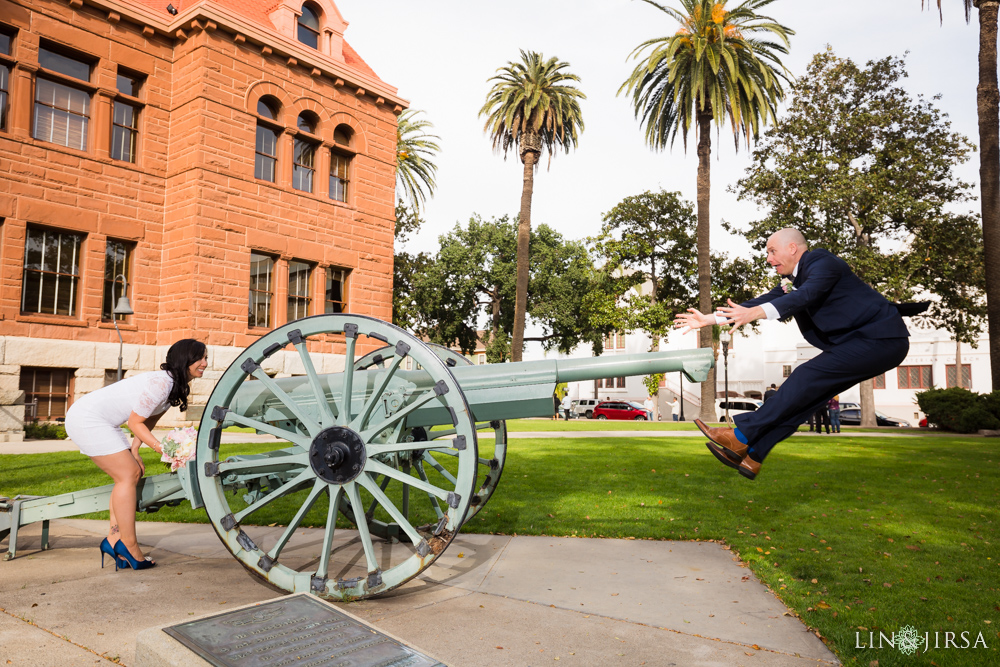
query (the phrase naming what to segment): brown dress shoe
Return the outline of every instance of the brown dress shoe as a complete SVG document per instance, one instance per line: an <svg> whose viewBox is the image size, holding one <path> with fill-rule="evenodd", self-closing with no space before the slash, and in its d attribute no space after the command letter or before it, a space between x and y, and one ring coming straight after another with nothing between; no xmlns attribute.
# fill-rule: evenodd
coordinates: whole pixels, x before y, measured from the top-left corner
<svg viewBox="0 0 1000 667"><path fill-rule="evenodd" d="M711 428L699 419L695 419L694 422L704 435L716 444L730 452L740 459L744 458L748 449L748 445L742 443L735 437L735 429L731 428Z"/></svg>
<svg viewBox="0 0 1000 667"><path fill-rule="evenodd" d="M741 460L729 451L718 446L711 442L707 442L706 445L709 451L722 463L730 468L738 470Z"/></svg>
<svg viewBox="0 0 1000 667"><path fill-rule="evenodd" d="M755 461L748 456L746 456L742 460L737 469L740 474L751 480L755 479L761 468L761 463Z"/></svg>

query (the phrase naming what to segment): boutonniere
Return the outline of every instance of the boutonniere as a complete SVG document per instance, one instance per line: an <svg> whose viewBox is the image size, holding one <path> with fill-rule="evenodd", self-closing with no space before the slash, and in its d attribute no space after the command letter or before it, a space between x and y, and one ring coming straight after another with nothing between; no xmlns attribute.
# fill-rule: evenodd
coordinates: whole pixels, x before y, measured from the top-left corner
<svg viewBox="0 0 1000 667"><path fill-rule="evenodd" d="M781 278L780 285L782 289L786 294L798 290L793 284L792 279L786 278Z"/></svg>

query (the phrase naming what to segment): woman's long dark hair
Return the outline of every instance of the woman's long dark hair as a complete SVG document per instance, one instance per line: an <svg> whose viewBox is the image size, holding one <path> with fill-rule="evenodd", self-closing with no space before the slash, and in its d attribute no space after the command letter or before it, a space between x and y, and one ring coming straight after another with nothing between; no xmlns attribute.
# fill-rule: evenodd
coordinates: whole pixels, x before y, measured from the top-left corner
<svg viewBox="0 0 1000 667"><path fill-rule="evenodd" d="M187 401L190 391L190 378L188 372L188 367L199 361L205 356L207 349L205 344L195 339L183 339L174 343L169 349L166 356L166 361L160 365L161 370L166 370L174 382L168 398L169 404L173 406L178 406L181 411L186 411L188 406Z"/></svg>

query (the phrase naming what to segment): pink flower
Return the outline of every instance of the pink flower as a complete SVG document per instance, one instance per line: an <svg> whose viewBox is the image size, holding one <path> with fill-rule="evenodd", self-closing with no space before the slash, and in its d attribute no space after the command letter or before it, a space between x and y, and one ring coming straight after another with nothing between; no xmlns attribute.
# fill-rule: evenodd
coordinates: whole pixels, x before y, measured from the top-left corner
<svg viewBox="0 0 1000 667"><path fill-rule="evenodd" d="M782 289L786 294L796 290L797 288L793 285L793 281L788 278L781 278L780 285Z"/></svg>

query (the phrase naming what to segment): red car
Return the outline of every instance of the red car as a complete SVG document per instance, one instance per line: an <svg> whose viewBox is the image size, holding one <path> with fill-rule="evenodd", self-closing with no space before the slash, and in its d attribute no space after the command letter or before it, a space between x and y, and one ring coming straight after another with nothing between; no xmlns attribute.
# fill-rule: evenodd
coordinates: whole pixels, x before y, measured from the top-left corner
<svg viewBox="0 0 1000 667"><path fill-rule="evenodd" d="M593 418L601 420L613 419L614 420L624 420L645 421L651 418L649 412L644 408L635 404L624 401L605 401L598 404L593 411Z"/></svg>

